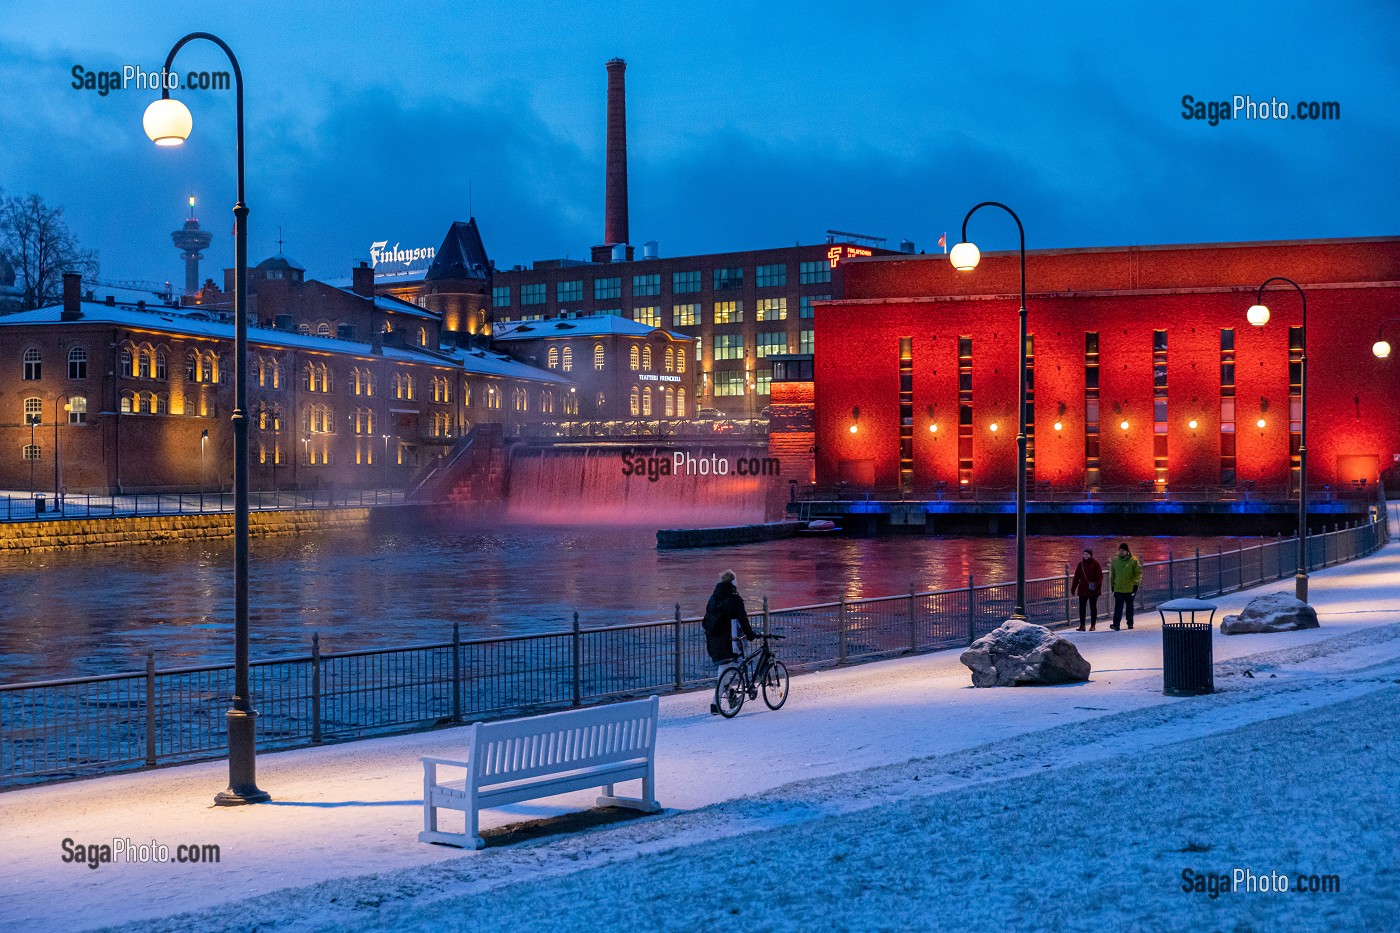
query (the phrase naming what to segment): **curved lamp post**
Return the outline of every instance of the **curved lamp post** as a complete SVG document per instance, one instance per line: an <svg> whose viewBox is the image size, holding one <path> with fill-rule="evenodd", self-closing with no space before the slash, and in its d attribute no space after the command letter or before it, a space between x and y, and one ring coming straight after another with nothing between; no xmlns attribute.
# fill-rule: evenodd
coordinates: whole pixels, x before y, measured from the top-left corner
<svg viewBox="0 0 1400 933"><path fill-rule="evenodd" d="M1302 315L1300 369L1300 418L1298 530L1297 571L1295 579L1295 595L1298 600L1306 602L1308 598L1307 551L1307 424L1307 316L1305 292L1297 283L1286 277L1276 276L1267 279L1256 288L1256 303L1247 310L1246 318L1251 325L1263 327L1270 320L1270 310L1262 302L1263 291L1270 283L1279 282L1292 286L1299 293L1302 303Z"/></svg>
<svg viewBox="0 0 1400 933"><path fill-rule="evenodd" d="M236 97L236 157L237 201L235 205L235 401L231 419L234 437L235 603L235 684L230 708L226 714L229 749L229 787L215 797L215 804L229 806L269 801L271 796L256 786L256 713L250 702L248 607L249 497L247 399L247 219L249 211L245 199L244 118L244 90L240 67L230 47L213 33L195 32L182 37L170 50L163 69L161 98L149 105L142 119L145 132L159 146L181 145L192 131L192 117L186 105L170 97L167 77L177 53L190 41L202 39L216 44L228 57L234 74Z"/></svg>
<svg viewBox="0 0 1400 933"><path fill-rule="evenodd" d="M1025 621L1025 570L1027 466L1027 430L1026 407L1028 372L1026 364L1027 326L1026 291L1026 253L1024 228L1018 215L1006 205L996 201L984 201L971 208L963 220L961 240L950 251L949 260L957 271L967 272L975 269L980 260L980 252L977 246L967 240L967 225L973 214L984 207L999 207L1011 216L1018 227L1020 258L1019 361L1018 427L1017 444L1018 459L1015 500L1016 520L1016 572L1015 605L1011 618Z"/></svg>

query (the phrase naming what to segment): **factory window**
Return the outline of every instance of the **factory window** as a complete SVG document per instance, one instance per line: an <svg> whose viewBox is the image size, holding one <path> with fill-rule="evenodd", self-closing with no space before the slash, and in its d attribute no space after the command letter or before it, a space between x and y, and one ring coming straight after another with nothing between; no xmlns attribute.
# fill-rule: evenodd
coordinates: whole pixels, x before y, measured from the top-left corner
<svg viewBox="0 0 1400 933"><path fill-rule="evenodd" d="M652 350L650 346L645 346L642 350L642 369L647 372L651 372L653 368Z"/></svg>
<svg viewBox="0 0 1400 933"><path fill-rule="evenodd" d="M671 347L666 347L664 355L664 371L668 373L674 372L675 364L675 353Z"/></svg>
<svg viewBox="0 0 1400 933"><path fill-rule="evenodd" d="M673 272L673 286L672 290L674 294L686 294L699 292L701 288L701 275L700 271Z"/></svg>
<svg viewBox="0 0 1400 933"><path fill-rule="evenodd" d="M23 423L27 425L32 424L39 424L42 420L42 399L35 397L25 398L23 405L24 419Z"/></svg>
<svg viewBox="0 0 1400 933"><path fill-rule="evenodd" d="M594 300L613 299L621 297L621 277L595 278L594 285Z"/></svg>
<svg viewBox="0 0 1400 933"><path fill-rule="evenodd" d="M73 347L68 354L68 379L87 379L87 364L88 360L86 350L81 347Z"/></svg>
<svg viewBox="0 0 1400 933"><path fill-rule="evenodd" d="M605 350L603 344L599 343L594 346L594 366L595 370L603 370L605 366Z"/></svg>
<svg viewBox="0 0 1400 933"><path fill-rule="evenodd" d="M581 302L583 298L583 280L571 280L558 282L556 288L556 295L558 303L573 302Z"/></svg>
<svg viewBox="0 0 1400 933"><path fill-rule="evenodd" d="M86 415L87 411L87 398L80 396L71 396L67 402L68 420L68 424L78 424L85 423L87 419Z"/></svg>
<svg viewBox="0 0 1400 933"><path fill-rule="evenodd" d="M660 274L650 274L633 276L633 296L653 296L660 295Z"/></svg>
<svg viewBox="0 0 1400 933"><path fill-rule="evenodd" d="M24 445L23 452L23 458L27 461L37 461L41 460L41 447L36 444Z"/></svg>
<svg viewBox="0 0 1400 933"><path fill-rule="evenodd" d="M814 317L813 301L821 301L830 300L831 296L828 294L821 295L801 296L799 299L799 318L804 319L810 319Z"/></svg>
<svg viewBox="0 0 1400 933"><path fill-rule="evenodd" d="M743 319L743 301L717 301L714 305L714 324L722 324L741 323Z"/></svg>
<svg viewBox="0 0 1400 933"><path fill-rule="evenodd" d="M566 347L562 350L562 363L561 367L563 372L568 372L572 371L573 365L573 352L572 347Z"/></svg>
<svg viewBox="0 0 1400 933"><path fill-rule="evenodd" d="M716 268L713 274L714 290L720 290L741 288L743 284L743 267Z"/></svg>
<svg viewBox="0 0 1400 933"><path fill-rule="evenodd" d="M785 296L776 298L761 298L757 300L756 307L757 321L776 321L787 320L787 300Z"/></svg>
<svg viewBox="0 0 1400 933"><path fill-rule="evenodd" d="M633 309L633 320L637 322L654 328L661 326L660 313L659 307L655 306L639 307Z"/></svg>
<svg viewBox="0 0 1400 933"><path fill-rule="evenodd" d="M521 305L533 305L544 304L546 301L546 283L536 283L521 285Z"/></svg>
<svg viewBox="0 0 1400 933"><path fill-rule="evenodd" d="M677 347L675 352L676 368L676 373L685 373L686 369L686 359L685 352L683 347Z"/></svg>
<svg viewBox="0 0 1400 933"><path fill-rule="evenodd" d="M761 332L757 334L756 356L761 358L773 354L783 354L787 352L787 334L783 332Z"/></svg>
<svg viewBox="0 0 1400 933"><path fill-rule="evenodd" d="M754 386L756 394L762 396L770 395L771 391L772 372L771 368L757 368L754 374Z"/></svg>
<svg viewBox="0 0 1400 933"><path fill-rule="evenodd" d="M699 326L703 323L701 305L697 303L690 303L686 304L677 304L673 306L673 327L690 327Z"/></svg>
<svg viewBox="0 0 1400 933"><path fill-rule="evenodd" d="M742 359L744 355L744 337L740 334L721 334L715 336L714 353L714 360L729 360Z"/></svg>
<svg viewBox="0 0 1400 933"><path fill-rule="evenodd" d="M781 264L759 265L756 270L756 287L778 287L786 285L786 264Z"/></svg>
<svg viewBox="0 0 1400 933"><path fill-rule="evenodd" d="M799 273L799 284L812 284L823 283L831 281L831 267L827 259L800 262Z"/></svg>
<svg viewBox="0 0 1400 933"><path fill-rule="evenodd" d="M119 372L122 377L129 378L133 376L133 358L131 350L124 346L120 352ZM191 365L197 367L197 357L191 355L190 360L196 361L187 365L187 378L193 381L194 377L194 369L189 368Z"/></svg>
<svg viewBox="0 0 1400 933"><path fill-rule="evenodd" d="M804 354L810 354L814 352L814 329L803 329L799 331L798 352Z"/></svg>
<svg viewBox="0 0 1400 933"><path fill-rule="evenodd" d="M23 380L32 381L41 379L42 366L40 350L33 348L26 350L23 356Z"/></svg>
<svg viewBox="0 0 1400 933"><path fill-rule="evenodd" d="M729 397L744 396L746 388L745 374L741 371L722 371L714 373L714 397Z"/></svg>
<svg viewBox="0 0 1400 933"><path fill-rule="evenodd" d="M629 368L633 371L638 371L640 367L640 348L635 344L630 348L629 355Z"/></svg>
<svg viewBox="0 0 1400 933"><path fill-rule="evenodd" d="M1099 333L1086 331L1085 350L1085 455L1086 471L1085 482L1087 487L1096 487L1100 481L1100 407L1099 384Z"/></svg>
<svg viewBox="0 0 1400 933"><path fill-rule="evenodd" d="M549 347L547 354L547 368L552 369L557 369L559 362L559 347Z"/></svg>
<svg viewBox="0 0 1400 933"><path fill-rule="evenodd" d="M495 286L492 290L492 302L494 308L508 308L511 304L511 288L508 286Z"/></svg>

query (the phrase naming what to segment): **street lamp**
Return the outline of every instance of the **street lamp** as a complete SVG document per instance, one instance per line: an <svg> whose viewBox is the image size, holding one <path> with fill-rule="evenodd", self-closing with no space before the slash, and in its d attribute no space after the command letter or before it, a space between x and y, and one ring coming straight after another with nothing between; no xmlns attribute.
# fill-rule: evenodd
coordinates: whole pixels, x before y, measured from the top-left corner
<svg viewBox="0 0 1400 933"><path fill-rule="evenodd" d="M42 414L29 414L25 417L31 428L31 444L27 452L30 462L31 484L31 498L36 498L36 490L35 467L37 460L36 451L37 447L36 434L36 429L42 418Z"/></svg>
<svg viewBox="0 0 1400 933"><path fill-rule="evenodd" d="M977 246L967 240L967 225L972 216L983 207L994 207L1002 209L1012 217L1018 227L1020 259L1020 293L1018 353L1019 357L1018 429L1017 442L1017 476L1015 498L1016 520L1016 573L1015 604L1011 619L1026 620L1025 593L1026 572L1025 568L1027 468L1027 407L1028 369L1026 361L1027 329L1026 284L1026 254L1024 228L1018 215L1006 205L996 201L984 201L969 210L962 223L962 238L949 253L949 260L957 271L968 272L974 270L980 262L980 251Z"/></svg>
<svg viewBox="0 0 1400 933"><path fill-rule="evenodd" d="M147 107L142 121L147 135L159 146L179 146L192 131L192 116L185 105L171 97L168 78L175 56L188 42L203 39L216 44L228 57L234 74L236 99L236 162L237 200L233 210L235 217L235 348L234 352L235 400L231 419L234 437L235 609L235 680L231 706L226 715L229 750L229 787L214 797L216 805L238 805L269 801L270 795L256 786L256 712L250 702L248 599L249 523L249 484L247 404L247 275L248 209L245 198L244 117L244 87L239 63L227 43L211 33L193 32L177 41L168 54L161 74L162 96Z"/></svg>
<svg viewBox="0 0 1400 933"><path fill-rule="evenodd" d="M1307 548L1307 480L1307 326L1306 293L1297 283L1286 277L1276 276L1267 279L1256 288L1256 303L1247 310L1246 318L1251 325L1263 327L1270 319L1270 310L1261 302L1264 289L1273 282L1281 282L1291 286L1299 293L1302 304L1302 315L1300 361L1300 413L1298 529L1297 554L1297 573L1295 579L1295 595L1298 600L1308 602Z"/></svg>
<svg viewBox="0 0 1400 933"><path fill-rule="evenodd" d="M384 464L382 469L384 480L384 485L387 490L389 487L389 458L388 451L390 435L386 433L382 435L384 442Z"/></svg>
<svg viewBox="0 0 1400 933"><path fill-rule="evenodd" d="M201 431L200 455L201 459L200 484L200 511L204 512L204 496L207 483L206 458L206 449L209 433L207 429Z"/></svg>

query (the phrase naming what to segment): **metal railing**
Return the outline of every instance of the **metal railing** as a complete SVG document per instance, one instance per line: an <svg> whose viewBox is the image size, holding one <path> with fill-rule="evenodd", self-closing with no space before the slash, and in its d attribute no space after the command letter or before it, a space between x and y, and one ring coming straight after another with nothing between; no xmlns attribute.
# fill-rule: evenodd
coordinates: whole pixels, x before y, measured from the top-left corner
<svg viewBox="0 0 1400 933"><path fill-rule="evenodd" d="M230 491L156 493L117 495L82 495L68 494L55 497L52 492L0 496L0 522L23 522L86 518L104 518L141 515L176 515L233 512L235 495ZM406 494L400 489L328 489L255 491L250 494L250 509L260 511L371 507L403 504Z"/></svg>
<svg viewBox="0 0 1400 933"><path fill-rule="evenodd" d="M1233 485L1203 485L1143 483L1093 486L1053 485L1047 482L1032 485L1028 490L1027 501L1059 503L1097 502L1167 502L1190 503L1233 502L1281 503L1298 500L1298 488L1286 485L1260 485L1247 481ZM791 493L793 501L806 503L831 501L1015 503L1015 486L968 485L940 482L932 484L919 484L907 489L900 487L867 487L842 483L826 486L795 486ZM1374 484L1356 483L1351 485L1309 487L1309 500L1314 503L1376 501L1379 487Z"/></svg>
<svg viewBox="0 0 1400 933"><path fill-rule="evenodd" d="M669 691L679 691L708 682L714 675L697 618L682 617L679 605L667 621L584 629L576 612L569 631L463 641L455 624L449 642L327 654L314 634L309 655L254 661L250 675L261 749L284 749ZM0 686L0 786L217 757L226 749L225 717L234 680L231 664L158 670L150 653L143 671ZM753 624L786 635L779 654L795 670L963 646L1002 623L1014 604L1014 583L979 584L969 576L967 587L858 599L778 609L753 606ZM1297 539L1280 539L1245 548L1224 549L1145 564L1138 600L1143 609L1180 595L1210 597L1295 575ZM1369 555L1390 539L1384 515L1378 521L1315 535L1308 540L1310 570ZM1050 626L1065 626L1076 613L1067 566L1061 575L1027 581L1027 613L1031 621Z"/></svg>

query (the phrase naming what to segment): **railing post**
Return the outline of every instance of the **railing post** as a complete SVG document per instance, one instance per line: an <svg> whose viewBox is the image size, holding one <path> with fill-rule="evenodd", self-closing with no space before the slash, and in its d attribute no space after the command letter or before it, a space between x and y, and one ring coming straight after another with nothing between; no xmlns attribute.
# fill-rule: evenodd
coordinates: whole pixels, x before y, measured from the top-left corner
<svg viewBox="0 0 1400 933"><path fill-rule="evenodd" d="M157 764L156 743L156 691L154 649L148 649L146 659L145 684L146 707L145 738L145 764L149 767L153 767Z"/></svg>
<svg viewBox="0 0 1400 933"><path fill-rule="evenodd" d="M1196 599L1202 598L1201 590L1200 569L1200 550L1198 545L1195 549L1195 581Z"/></svg>
<svg viewBox="0 0 1400 933"><path fill-rule="evenodd" d="M769 599L765 594L762 601L762 631L765 636L771 634L770 622Z"/></svg>
<svg viewBox="0 0 1400 933"><path fill-rule="evenodd" d="M681 623L681 606L677 602L674 607L673 635L674 647L673 671L674 677L674 687L676 691L680 691L683 685L682 678Z"/></svg>
<svg viewBox="0 0 1400 933"><path fill-rule="evenodd" d="M1224 595L1223 576L1223 547L1219 545L1217 547L1217 595Z"/></svg>
<svg viewBox="0 0 1400 933"><path fill-rule="evenodd" d="M1070 592L1071 584L1071 577L1068 563L1064 562L1064 599L1065 621L1067 625L1072 621L1071 596Z"/></svg>
<svg viewBox="0 0 1400 933"><path fill-rule="evenodd" d="M910 593L908 600L909 651L912 653L917 650L917 642L916 587L912 580L910 586Z"/></svg>
<svg viewBox="0 0 1400 933"><path fill-rule="evenodd" d="M844 664L846 660L847 648L847 598L843 593L840 598L838 613L838 664Z"/></svg>
<svg viewBox="0 0 1400 933"><path fill-rule="evenodd" d="M976 611L975 594L974 575L969 572L967 591L968 613L967 641L969 645L976 639Z"/></svg>
<svg viewBox="0 0 1400 933"><path fill-rule="evenodd" d="M313 744L320 744L322 740L321 724L322 720L321 651L320 653L319 632L313 632L312 639L311 652L311 705L312 733L311 740Z"/></svg>
<svg viewBox="0 0 1400 933"><path fill-rule="evenodd" d="M1239 585L1239 589L1243 591L1245 581L1243 563L1243 550L1241 546L1237 546L1238 579Z"/></svg>
<svg viewBox="0 0 1400 933"><path fill-rule="evenodd" d="M1174 559L1172 550L1169 547L1168 556L1168 574L1169 600L1174 599Z"/></svg>
<svg viewBox="0 0 1400 933"><path fill-rule="evenodd" d="M578 611L574 610L573 614L572 633L572 671L573 675L572 700L572 705L576 707L581 705L581 635Z"/></svg>
<svg viewBox="0 0 1400 933"><path fill-rule="evenodd" d="M454 723L461 723L463 714L462 701L462 676L460 626L459 622L454 622L453 627L452 658L452 696L453 718Z"/></svg>

